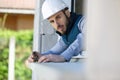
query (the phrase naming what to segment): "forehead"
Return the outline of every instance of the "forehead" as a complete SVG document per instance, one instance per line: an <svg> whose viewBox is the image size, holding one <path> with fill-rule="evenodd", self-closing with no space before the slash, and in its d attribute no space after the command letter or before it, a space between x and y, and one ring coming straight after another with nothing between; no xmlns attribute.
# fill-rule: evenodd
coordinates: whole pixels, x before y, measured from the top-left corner
<svg viewBox="0 0 120 80"><path fill-rule="evenodd" d="M55 18L57 16L62 14L64 12L60 11L48 18L48 20Z"/></svg>

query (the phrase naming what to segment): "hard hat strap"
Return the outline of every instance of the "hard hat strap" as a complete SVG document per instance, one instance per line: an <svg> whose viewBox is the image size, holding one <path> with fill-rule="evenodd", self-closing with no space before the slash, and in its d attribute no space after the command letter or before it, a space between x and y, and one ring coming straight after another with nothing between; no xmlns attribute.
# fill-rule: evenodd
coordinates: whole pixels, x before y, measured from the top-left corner
<svg viewBox="0 0 120 80"><path fill-rule="evenodd" d="M72 21L71 18L67 16L68 15L64 12L69 9L67 8L66 8L63 10L62 11L64 14L68 22L67 29L65 34L68 34L71 29L72 25L71 27L72 23L71 25Z"/></svg>
<svg viewBox="0 0 120 80"><path fill-rule="evenodd" d="M69 21L70 21L69 17L66 15L65 11L69 9L68 8L67 6L66 8L62 10L62 11L67 19Z"/></svg>

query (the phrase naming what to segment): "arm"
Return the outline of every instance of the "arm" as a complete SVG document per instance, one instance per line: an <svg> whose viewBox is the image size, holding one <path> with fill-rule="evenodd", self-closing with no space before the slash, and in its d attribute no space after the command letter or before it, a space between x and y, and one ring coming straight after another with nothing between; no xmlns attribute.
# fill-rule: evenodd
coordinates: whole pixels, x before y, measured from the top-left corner
<svg viewBox="0 0 120 80"><path fill-rule="evenodd" d="M82 18L79 22L78 27L81 31L81 33L79 33L75 41L68 47L62 40L61 38L54 47L49 51L43 54L47 54L49 55L45 55L40 58L38 62L50 62L48 61L56 62L60 62L69 61L72 57L73 56L78 55L83 49L83 43L84 45L83 40L84 42L83 38L84 40L83 29L84 20Z"/></svg>
<svg viewBox="0 0 120 80"><path fill-rule="evenodd" d="M72 56L76 56L77 55L84 50L84 46L85 36L84 34L85 30L85 26L84 28L85 21L84 17L82 17L78 24L78 27L81 32L82 33L79 33L75 41L61 54L68 62L72 57Z"/></svg>
<svg viewBox="0 0 120 80"><path fill-rule="evenodd" d="M49 51L41 53L44 55L49 54L61 55L60 54L68 47L63 41L61 37L58 41Z"/></svg>
<svg viewBox="0 0 120 80"><path fill-rule="evenodd" d="M60 55L62 56L68 61L73 57L71 56L75 56L79 54L83 49L83 43L84 45L83 40L83 35L80 33L79 33L76 40Z"/></svg>

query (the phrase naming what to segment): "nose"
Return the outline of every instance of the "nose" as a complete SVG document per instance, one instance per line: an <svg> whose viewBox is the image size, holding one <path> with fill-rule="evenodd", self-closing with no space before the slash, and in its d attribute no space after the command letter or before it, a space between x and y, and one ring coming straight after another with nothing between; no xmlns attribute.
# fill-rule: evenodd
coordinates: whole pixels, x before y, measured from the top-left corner
<svg viewBox="0 0 120 80"><path fill-rule="evenodd" d="M55 25L58 26L59 24L57 20L55 20Z"/></svg>
<svg viewBox="0 0 120 80"><path fill-rule="evenodd" d="M56 19L55 21L55 26L58 28L60 24L59 23Z"/></svg>

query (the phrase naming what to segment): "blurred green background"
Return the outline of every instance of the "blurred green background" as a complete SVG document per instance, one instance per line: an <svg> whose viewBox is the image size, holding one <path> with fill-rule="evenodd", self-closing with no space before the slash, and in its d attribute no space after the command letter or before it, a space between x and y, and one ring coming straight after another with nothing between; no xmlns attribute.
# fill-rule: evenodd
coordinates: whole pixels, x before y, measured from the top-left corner
<svg viewBox="0 0 120 80"><path fill-rule="evenodd" d="M30 54L31 54L32 50L33 33L33 31L31 30L27 30L15 31L3 29L0 29L0 80L8 80L8 66L9 62L8 64L9 60L8 62L9 58L8 60L9 52L9 41L10 37L14 36L16 40L15 57L15 80L31 80L31 70L26 67L25 65L25 61Z"/></svg>

